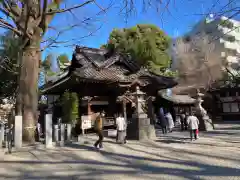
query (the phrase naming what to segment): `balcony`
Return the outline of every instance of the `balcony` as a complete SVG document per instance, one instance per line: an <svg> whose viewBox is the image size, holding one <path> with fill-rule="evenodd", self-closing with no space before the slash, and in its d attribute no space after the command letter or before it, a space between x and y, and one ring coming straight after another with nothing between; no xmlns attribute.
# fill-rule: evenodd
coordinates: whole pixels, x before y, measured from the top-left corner
<svg viewBox="0 0 240 180"><path fill-rule="evenodd" d="M235 50L239 51L237 50L240 49L239 47L240 47L238 43L236 41L234 42L230 42L225 40L221 38L220 40L220 44L221 42L224 46L224 48Z"/></svg>
<svg viewBox="0 0 240 180"><path fill-rule="evenodd" d="M232 63L238 63L239 62L239 58L235 56L227 56L226 58L227 62Z"/></svg>

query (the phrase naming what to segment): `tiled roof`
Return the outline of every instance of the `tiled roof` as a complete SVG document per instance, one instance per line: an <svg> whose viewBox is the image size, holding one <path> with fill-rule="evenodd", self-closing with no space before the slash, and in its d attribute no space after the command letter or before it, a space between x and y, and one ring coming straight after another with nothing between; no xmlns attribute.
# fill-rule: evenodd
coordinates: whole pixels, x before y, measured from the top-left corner
<svg viewBox="0 0 240 180"><path fill-rule="evenodd" d="M125 75L126 71L125 69L115 66L108 68L98 69L91 67L88 68L84 67L76 69L75 74L76 75L81 78L83 78L106 81L119 82L130 82L137 78L141 76L145 76L149 75L149 73L143 69L142 69L136 73L128 75Z"/></svg>

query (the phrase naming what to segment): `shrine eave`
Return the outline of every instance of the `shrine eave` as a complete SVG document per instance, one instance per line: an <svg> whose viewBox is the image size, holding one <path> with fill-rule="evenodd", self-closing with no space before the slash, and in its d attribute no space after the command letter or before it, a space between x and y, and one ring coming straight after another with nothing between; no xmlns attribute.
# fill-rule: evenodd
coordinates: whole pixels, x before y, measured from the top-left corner
<svg viewBox="0 0 240 180"><path fill-rule="evenodd" d="M160 92L159 94L162 98L175 104L180 104L178 105L184 104L182 105L186 104L190 104L189 105L195 104L196 101L197 100L193 98L188 95L181 95L173 94L169 95L166 93L164 93Z"/></svg>

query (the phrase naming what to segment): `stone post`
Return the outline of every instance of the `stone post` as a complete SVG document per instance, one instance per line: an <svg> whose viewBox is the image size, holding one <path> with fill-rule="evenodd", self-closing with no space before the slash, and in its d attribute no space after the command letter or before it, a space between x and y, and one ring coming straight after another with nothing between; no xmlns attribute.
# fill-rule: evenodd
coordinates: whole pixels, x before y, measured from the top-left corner
<svg viewBox="0 0 240 180"><path fill-rule="evenodd" d="M1 149L4 141L4 130L5 128L3 123L0 124L1 125L0 129L1 127L0 132L0 147Z"/></svg>
<svg viewBox="0 0 240 180"><path fill-rule="evenodd" d="M59 141L59 134L58 130L59 132L59 127L56 123L54 126L54 140L56 143L56 145Z"/></svg>
<svg viewBox="0 0 240 180"><path fill-rule="evenodd" d="M15 120L14 131L14 145L16 149L18 149L22 147L22 116L15 116Z"/></svg>
<svg viewBox="0 0 240 180"><path fill-rule="evenodd" d="M46 114L45 117L45 147L47 148L51 148L53 147L52 140L52 128L53 130L52 123L52 114Z"/></svg>
<svg viewBox="0 0 240 180"><path fill-rule="evenodd" d="M67 124L67 141L70 142L71 141L71 137L72 125L71 124Z"/></svg>
<svg viewBox="0 0 240 180"><path fill-rule="evenodd" d="M63 146L64 145L65 135L65 124L61 123L60 126L60 135L61 133L60 140L60 146Z"/></svg>

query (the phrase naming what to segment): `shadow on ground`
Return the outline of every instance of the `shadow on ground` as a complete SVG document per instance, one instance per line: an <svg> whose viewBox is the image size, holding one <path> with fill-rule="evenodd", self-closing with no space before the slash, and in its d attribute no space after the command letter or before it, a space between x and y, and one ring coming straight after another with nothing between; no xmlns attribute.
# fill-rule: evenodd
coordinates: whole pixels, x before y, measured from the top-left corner
<svg viewBox="0 0 240 180"><path fill-rule="evenodd" d="M176 158L169 158L165 156L157 153L148 153L146 149L140 151L136 149L126 146L123 147L130 150L134 154L124 154L120 152L118 153L101 150L96 152L95 148L85 145L72 144L70 147L83 152L87 151L89 152L98 153L98 156L101 156L108 161L93 159L86 159L89 157L80 157L74 153L67 152L63 154L61 153L48 154L49 157L54 156L65 156L55 160L41 160L41 156L38 160L20 160L16 161L12 160L4 161L0 161L0 166L9 166L14 173L1 173L1 177L4 178L13 179L17 176L13 174L18 174L17 179L42 179L46 178L51 179L102 179L100 178L106 179L119 176L128 177L140 177L137 179L155 179L162 176L170 177L176 177L184 179L202 179L198 177L218 177L227 179L227 177L239 177L240 173L239 169L224 166L210 165L190 160L180 160ZM179 150L174 150L183 155L191 152ZM143 156L142 152L147 154L150 156ZM59 160L63 158L67 159L69 160ZM29 167L36 167L34 170ZM150 145L146 145L146 148L150 147ZM183 168L179 168L180 165Z"/></svg>
<svg viewBox="0 0 240 180"><path fill-rule="evenodd" d="M73 179L97 180L106 179L142 179L146 180L169 179L182 179L186 180L189 179L193 180L198 179L215 179L219 180L236 179L240 177L240 152L233 148L221 146L217 144L211 144L211 141L197 141L193 143L189 143L189 137L172 137L178 133L162 137L155 141L138 142L132 141L125 145L116 144L112 139L105 139L103 150L96 150L92 145L94 140L90 138L89 144L83 144L73 143L61 148L61 147L51 150L33 148L29 150L14 153L3 160L0 159L0 175L1 179L50 179L54 180ZM223 134L223 137L216 137L219 141L226 136L232 145L238 143L228 138L233 136L230 131L228 134ZM206 136L210 139L212 134L206 132ZM240 134L236 135L238 139ZM211 140L216 141L213 137Z"/></svg>

